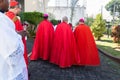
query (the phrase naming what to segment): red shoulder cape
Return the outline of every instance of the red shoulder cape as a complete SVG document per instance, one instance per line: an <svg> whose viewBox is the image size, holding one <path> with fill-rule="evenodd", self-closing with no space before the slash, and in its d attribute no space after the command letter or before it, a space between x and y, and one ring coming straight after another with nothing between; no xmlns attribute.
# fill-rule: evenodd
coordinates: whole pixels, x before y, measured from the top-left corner
<svg viewBox="0 0 120 80"><path fill-rule="evenodd" d="M62 23L58 25L55 32L53 45L52 48L52 52L50 58L50 62L58 65L62 68L69 67L74 64L77 64L79 62L79 58L77 57L79 57L76 50L76 46L75 39L70 26L66 23L64 22L62 22Z"/></svg>
<svg viewBox="0 0 120 80"><path fill-rule="evenodd" d="M74 33L77 45L78 50L79 52L80 60L80 62L81 60L80 65L86 65L90 66L91 65L96 66L100 64L100 61L98 51L95 43L94 38L91 31L89 27L84 24L80 24L82 25L78 25L75 30Z"/></svg>
<svg viewBox="0 0 120 80"><path fill-rule="evenodd" d="M40 58L42 58L44 60L48 60L49 58L52 46L53 38L54 34L54 30L52 24L47 20L43 20L39 25L36 33L36 37L34 43L31 56L30 57L31 60L36 60Z"/></svg>

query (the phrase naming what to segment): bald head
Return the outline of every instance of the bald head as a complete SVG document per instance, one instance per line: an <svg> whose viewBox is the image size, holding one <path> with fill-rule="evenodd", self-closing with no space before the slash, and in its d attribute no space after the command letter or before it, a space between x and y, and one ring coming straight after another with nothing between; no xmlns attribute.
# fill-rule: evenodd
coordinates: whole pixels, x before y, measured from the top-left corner
<svg viewBox="0 0 120 80"><path fill-rule="evenodd" d="M65 16L61 19L65 22L68 22L68 18Z"/></svg>
<svg viewBox="0 0 120 80"><path fill-rule="evenodd" d="M4 11L8 11L9 4L8 0L0 0L0 10Z"/></svg>

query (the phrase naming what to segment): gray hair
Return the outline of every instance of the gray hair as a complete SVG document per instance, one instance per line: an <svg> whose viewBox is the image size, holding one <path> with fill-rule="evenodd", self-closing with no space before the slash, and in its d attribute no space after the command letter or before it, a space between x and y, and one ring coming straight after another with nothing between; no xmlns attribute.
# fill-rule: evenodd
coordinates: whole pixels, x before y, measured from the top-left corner
<svg viewBox="0 0 120 80"><path fill-rule="evenodd" d="M68 18L65 16L61 19L66 22L68 21Z"/></svg>

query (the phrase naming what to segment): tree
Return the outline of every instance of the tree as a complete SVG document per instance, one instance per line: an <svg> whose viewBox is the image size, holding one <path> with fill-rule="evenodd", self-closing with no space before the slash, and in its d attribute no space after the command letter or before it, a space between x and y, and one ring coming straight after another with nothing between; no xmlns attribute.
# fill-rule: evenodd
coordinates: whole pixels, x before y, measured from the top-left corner
<svg viewBox="0 0 120 80"><path fill-rule="evenodd" d="M77 3L79 0L71 0L71 15L70 20L72 24L72 22L74 14L75 7Z"/></svg>
<svg viewBox="0 0 120 80"><path fill-rule="evenodd" d="M112 27L112 32L113 42L117 42L119 45L120 41L120 25L117 25Z"/></svg>
<svg viewBox="0 0 120 80"><path fill-rule="evenodd" d="M111 0L108 4L107 3L105 7L107 11L110 11L111 15L114 16L116 11L117 12L120 14L120 0ZM120 17L120 15L116 15L119 17Z"/></svg>
<svg viewBox="0 0 120 80"><path fill-rule="evenodd" d="M91 26L94 20L93 17L88 17L87 16L86 21L85 23L89 26Z"/></svg>
<svg viewBox="0 0 120 80"><path fill-rule="evenodd" d="M103 19L101 14L98 14L96 17L96 18L93 23L91 27L92 28L92 32L93 32L96 39L99 40L100 40L103 35L103 34L106 30L106 25L104 20Z"/></svg>

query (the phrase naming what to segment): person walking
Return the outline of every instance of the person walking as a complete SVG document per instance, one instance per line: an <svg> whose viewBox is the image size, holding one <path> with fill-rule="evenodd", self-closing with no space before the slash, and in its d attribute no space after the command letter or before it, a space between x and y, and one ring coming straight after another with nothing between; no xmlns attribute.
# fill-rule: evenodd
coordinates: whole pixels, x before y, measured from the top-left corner
<svg viewBox="0 0 120 80"><path fill-rule="evenodd" d="M79 65L84 66L99 66L100 64L100 60L97 48L95 43L94 38L91 31L89 26L88 26L84 23L84 19L81 18L79 21L79 25L77 26L74 32L74 34L76 41L77 47L79 54L80 58L80 62Z"/></svg>
<svg viewBox="0 0 120 80"><path fill-rule="evenodd" d="M52 23L48 20L48 14L44 14L43 16L44 20L41 22L40 23L38 26L35 39L33 47L31 57L30 55L30 60L37 60L41 58L44 60L49 60L49 59L51 52L53 42L54 30Z"/></svg>
<svg viewBox="0 0 120 80"><path fill-rule="evenodd" d="M50 58L50 62L54 64L59 65L60 68L64 68L71 67L71 66L76 64L79 63L80 60L77 52L75 40L74 35L72 32L70 25L68 23L68 19L65 15L62 20L64 20L59 24L58 24L55 32L54 39L53 43L52 50Z"/></svg>

